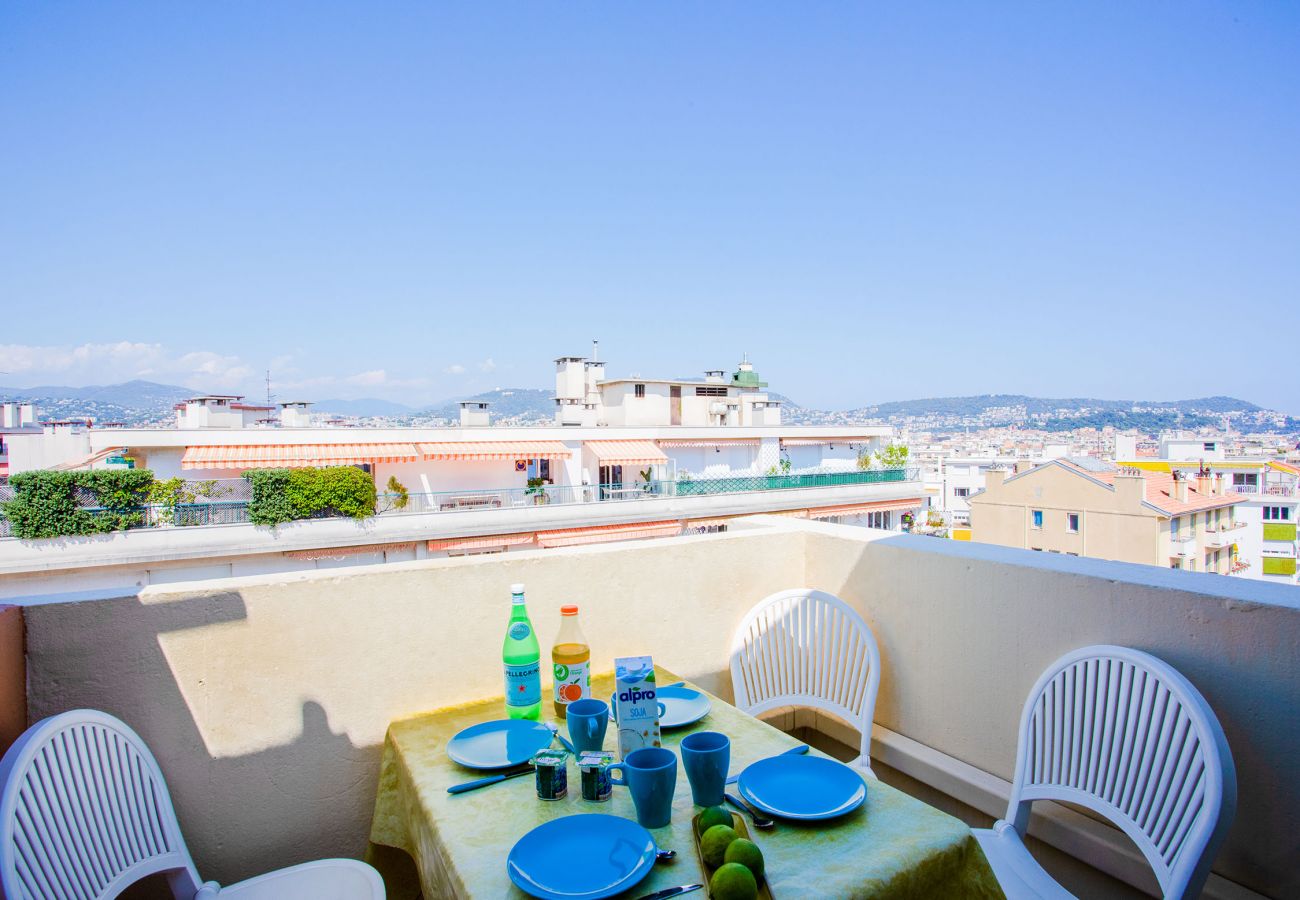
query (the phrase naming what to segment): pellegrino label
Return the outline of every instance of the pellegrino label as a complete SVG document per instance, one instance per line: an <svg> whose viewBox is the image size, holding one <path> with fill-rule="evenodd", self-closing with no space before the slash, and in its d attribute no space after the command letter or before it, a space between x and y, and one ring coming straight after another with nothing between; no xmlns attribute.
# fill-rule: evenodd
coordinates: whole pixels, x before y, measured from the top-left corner
<svg viewBox="0 0 1300 900"><path fill-rule="evenodd" d="M538 662L521 665L505 664L505 697L508 705L527 707L540 703L541 695L540 667Z"/></svg>
<svg viewBox="0 0 1300 900"><path fill-rule="evenodd" d="M589 671L590 665L589 661L565 665L558 663L553 666L554 698L557 703L566 704L591 696Z"/></svg>

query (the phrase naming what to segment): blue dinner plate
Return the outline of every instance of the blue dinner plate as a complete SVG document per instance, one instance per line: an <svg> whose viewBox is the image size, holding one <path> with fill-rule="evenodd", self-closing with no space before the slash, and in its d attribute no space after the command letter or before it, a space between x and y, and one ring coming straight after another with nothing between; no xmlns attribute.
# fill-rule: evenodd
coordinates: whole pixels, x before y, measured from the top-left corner
<svg viewBox="0 0 1300 900"><path fill-rule="evenodd" d="M668 686L656 690L656 698L665 705L665 712L660 721L661 729L677 728L697 722L711 711L711 703L708 697L701 692L684 686ZM615 697L611 696L610 705L610 719L614 718Z"/></svg>
<svg viewBox="0 0 1300 900"><path fill-rule="evenodd" d="M455 735L448 744L447 752L451 759L463 766L476 769L496 769L516 766L529 761L533 754L551 744L554 734L546 725L532 720L513 719L487 722L468 727Z"/></svg>
<svg viewBox="0 0 1300 900"><path fill-rule="evenodd" d="M507 868L511 881L529 895L546 900L596 900L613 896L631 888L646 876L655 863L657 847L649 832L632 820L605 814L575 814L550 821L534 828L517 841L508 855Z"/></svg>
<svg viewBox="0 0 1300 900"><path fill-rule="evenodd" d="M814 820L834 818L852 811L862 804L866 797L866 784L859 773L845 764L823 757L782 755L757 761L743 770L739 776L738 788L744 798L763 811L775 816L791 819Z"/></svg>

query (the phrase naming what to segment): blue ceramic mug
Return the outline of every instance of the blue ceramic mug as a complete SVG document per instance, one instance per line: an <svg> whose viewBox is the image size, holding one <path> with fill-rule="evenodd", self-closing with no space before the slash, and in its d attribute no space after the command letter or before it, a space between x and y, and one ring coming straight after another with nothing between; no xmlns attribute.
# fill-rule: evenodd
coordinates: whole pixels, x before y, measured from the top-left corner
<svg viewBox="0 0 1300 900"><path fill-rule="evenodd" d="M682 761L692 792L693 800L696 805L706 807L723 805L725 785L729 767L730 741L726 735L718 732L697 732L684 737L680 744Z"/></svg>
<svg viewBox="0 0 1300 900"><path fill-rule="evenodd" d="M592 698L587 698L571 702L566 709L567 726L571 740L577 753L587 750L602 750L609 720L609 706L605 701Z"/></svg>
<svg viewBox="0 0 1300 900"><path fill-rule="evenodd" d="M639 824L645 828L657 828L667 826L670 822L677 770L677 756L670 750L659 747L645 747L629 752L622 762L607 767L611 784L628 788L631 793ZM622 779L615 778L615 774L622 774Z"/></svg>

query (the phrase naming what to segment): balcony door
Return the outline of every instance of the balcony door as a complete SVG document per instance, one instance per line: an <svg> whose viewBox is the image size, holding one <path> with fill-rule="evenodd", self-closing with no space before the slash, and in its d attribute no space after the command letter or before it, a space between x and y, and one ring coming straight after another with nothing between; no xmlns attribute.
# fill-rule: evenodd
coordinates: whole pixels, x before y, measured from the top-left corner
<svg viewBox="0 0 1300 900"><path fill-rule="evenodd" d="M670 425L681 425L682 405L682 390L680 385L672 385L670 388Z"/></svg>

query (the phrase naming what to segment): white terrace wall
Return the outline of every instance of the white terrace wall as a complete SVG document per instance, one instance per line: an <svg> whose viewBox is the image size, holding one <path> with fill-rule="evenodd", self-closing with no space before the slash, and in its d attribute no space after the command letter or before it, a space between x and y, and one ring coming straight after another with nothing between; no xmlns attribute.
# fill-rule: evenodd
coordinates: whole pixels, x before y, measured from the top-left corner
<svg viewBox="0 0 1300 900"><path fill-rule="evenodd" d="M120 599L30 607L27 612L30 716L37 718L79 705L106 709L135 725L159 754L202 873L224 881L317 856L361 854L373 802L380 744L389 721L431 708L500 693L498 651L509 583L523 580L543 643L554 633L561 603L579 602L598 668L608 668L615 655L649 652L662 664L727 697L726 656L732 631L747 608L769 592L803 584L836 592L862 611L878 637L884 661L877 724L1005 780L1013 773L1016 731L1024 697L1041 670L1064 651L1087 643L1114 642L1154 652L1180 669L1201 689L1222 720L1237 761L1241 800L1229 841L1216 870L1269 896L1300 896L1296 841L1300 831L1300 618L1294 589L1233 579L820 524L777 520L771 528L607 546L238 579L181 587L154 586Z"/></svg>
<svg viewBox="0 0 1300 900"><path fill-rule="evenodd" d="M1300 623L1300 590L1240 579L908 535L864 543L859 529L808 522L807 573L809 585L836 593L862 612L876 635L882 655L883 676L875 717L877 724L1005 780L1013 777L1017 731L1025 698L1044 668L1068 651L1089 644L1117 644L1150 652L1178 668L1204 695L1222 723L1235 758L1239 784L1238 812L1214 871L1270 897L1300 897Z"/></svg>
<svg viewBox="0 0 1300 900"><path fill-rule="evenodd" d="M161 760L201 874L225 882L314 857L363 854L374 799L381 743L390 720L501 692L500 652L512 581L526 583L531 614L545 645L558 627L560 604L578 602L597 669L611 669L614 656L652 653L658 662L729 696L724 670L731 632L748 606L775 587L797 586L804 576L803 539L798 533L744 532L491 557L404 563L375 568L234 579L176 588L146 587L137 596L28 608L30 716L34 719L77 706L99 708L120 716L139 731Z"/></svg>

